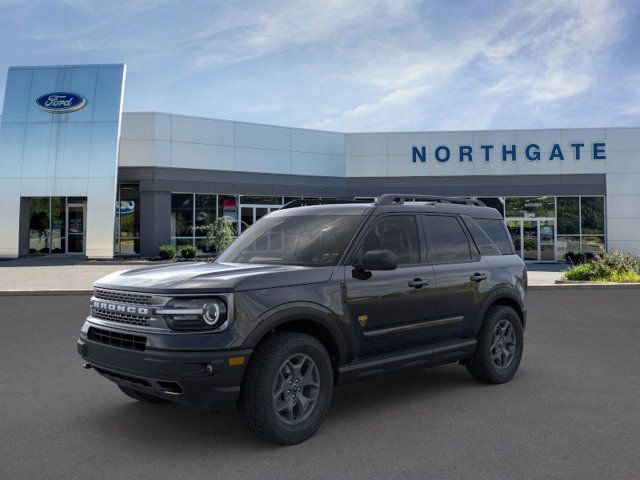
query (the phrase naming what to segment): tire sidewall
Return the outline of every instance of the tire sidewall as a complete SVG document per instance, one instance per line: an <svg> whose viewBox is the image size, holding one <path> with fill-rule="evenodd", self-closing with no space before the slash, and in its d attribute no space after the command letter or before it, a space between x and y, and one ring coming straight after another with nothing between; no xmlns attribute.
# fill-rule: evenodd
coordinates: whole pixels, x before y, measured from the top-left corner
<svg viewBox="0 0 640 480"><path fill-rule="evenodd" d="M483 336L480 347L482 350L481 355L493 382L498 383L503 383L512 379L518 370L522 358L523 350L523 336L522 327L518 315L510 307L497 308L488 318L483 330ZM499 368L494 362L491 355L491 342L494 330L497 324L503 320L507 320L512 326L514 330L516 338L516 349L515 356L509 366L505 368Z"/></svg>
<svg viewBox="0 0 640 480"><path fill-rule="evenodd" d="M333 381L333 373L330 359L323 346L312 337L296 339L281 350L271 360L262 373L266 376L260 393L262 405L267 423L277 436L287 440L287 443L297 443L304 440L313 434L320 426L329 408L332 399ZM318 400L313 411L306 420L296 425L289 425L282 421L279 415L275 410L272 397L273 383L283 363L291 356L300 353L307 354L317 365L320 381L320 390Z"/></svg>

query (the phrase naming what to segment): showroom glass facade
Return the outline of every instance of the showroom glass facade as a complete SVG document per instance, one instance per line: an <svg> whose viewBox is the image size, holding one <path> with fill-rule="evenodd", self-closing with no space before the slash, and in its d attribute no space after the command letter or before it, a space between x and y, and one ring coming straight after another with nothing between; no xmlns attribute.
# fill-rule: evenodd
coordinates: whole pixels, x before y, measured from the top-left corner
<svg viewBox="0 0 640 480"><path fill-rule="evenodd" d="M474 197L499 211L505 220L517 253L526 260L545 261L563 260L566 253L591 252L596 253L606 250L605 233L605 198L601 196L535 196L531 197ZM200 254L214 254L213 248L207 246L205 233L201 228L214 222L217 218L224 217L230 222L237 235L260 218L290 201L302 197L256 196L225 194L171 193L170 242L179 249L187 244L196 246ZM136 185L120 184L118 190L118 199L116 203L116 214L115 253L121 255L139 254L140 240L140 195ZM374 201L374 198L356 198L363 201Z"/></svg>
<svg viewBox="0 0 640 480"><path fill-rule="evenodd" d="M498 209L504 218L512 238L516 252L526 260L550 261L563 260L565 255L570 252L596 253L606 251L605 234L605 198L601 196L538 196L536 197L507 197L479 198L488 205Z"/></svg>
<svg viewBox="0 0 640 480"><path fill-rule="evenodd" d="M257 196L214 194L180 193L171 193L171 243L178 248L187 245L195 245L201 254L210 254L215 253L213 248L207 246L206 237L203 227L212 224L217 218L224 217L229 221L236 235L266 214L281 207L288 198L279 196Z"/></svg>
<svg viewBox="0 0 640 480"><path fill-rule="evenodd" d="M29 222L29 255L58 254L81 254L85 253L86 231L86 197L33 197L26 199L27 203Z"/></svg>
<svg viewBox="0 0 640 480"><path fill-rule="evenodd" d="M140 253L140 197L138 185L132 184L119 184L116 194L114 242L114 253L117 255L136 255Z"/></svg>

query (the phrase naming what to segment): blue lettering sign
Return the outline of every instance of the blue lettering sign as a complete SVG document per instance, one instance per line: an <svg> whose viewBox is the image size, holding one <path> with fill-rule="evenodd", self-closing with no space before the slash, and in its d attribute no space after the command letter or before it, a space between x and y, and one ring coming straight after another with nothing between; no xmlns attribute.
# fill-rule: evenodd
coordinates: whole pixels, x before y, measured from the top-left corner
<svg viewBox="0 0 640 480"><path fill-rule="evenodd" d="M530 143L525 146L524 151L525 158L530 161L541 161L541 148L539 144L535 143ZM438 162L444 163L450 160L451 156L451 147L445 145L441 145L432 150L434 157ZM506 161L510 158L512 162L517 160L517 144L501 144L501 155L502 161ZM428 146L412 146L412 163L427 163L427 150ZM470 145L458 145L459 162L473 162L473 147ZM606 146L605 142L596 142L592 144L593 146L593 160L606 160ZM548 158L550 160L565 160L565 156L560 144L552 143ZM578 142L570 143L571 147L574 151L575 160L581 160L582 154L585 143ZM491 161L491 153L495 146L490 144L480 145L480 149L484 151L484 161Z"/></svg>
<svg viewBox="0 0 640 480"><path fill-rule="evenodd" d="M425 164L426 160L426 147L421 145L420 150L417 146L413 146L412 151L412 157L413 163L416 163L418 159Z"/></svg>
<svg viewBox="0 0 640 480"><path fill-rule="evenodd" d="M564 160L564 156L559 144L555 143L557 144L553 144L553 146L549 156L549 160L553 160L553 159L557 158L561 160Z"/></svg>
<svg viewBox="0 0 640 480"><path fill-rule="evenodd" d="M459 156L460 162L463 162L465 157L467 157L468 161L473 161L472 154L472 147L467 145L461 145L459 148Z"/></svg>
<svg viewBox="0 0 640 480"><path fill-rule="evenodd" d="M507 149L507 145L502 145L502 160L505 161L507 160L507 155L511 156L512 161L516 161L516 145L511 145L511 149Z"/></svg>
<svg viewBox="0 0 640 480"><path fill-rule="evenodd" d="M533 161L540 160L541 156L540 155L540 149L539 145L535 144L529 144L525 149L525 155L527 159ZM533 154L532 152L533 149Z"/></svg>
<svg viewBox="0 0 640 480"><path fill-rule="evenodd" d="M490 149L494 149L493 145L481 145L481 150L482 148L485 152L485 161L489 161L490 159Z"/></svg>
<svg viewBox="0 0 640 480"><path fill-rule="evenodd" d="M606 158L605 147L605 143L593 143L593 159L596 160L605 160Z"/></svg>
<svg viewBox="0 0 640 480"><path fill-rule="evenodd" d="M581 152L580 150L582 146L583 148L585 144L583 143L573 143L572 142L571 147L573 147L575 151L575 160L580 160L581 158Z"/></svg>
<svg viewBox="0 0 640 480"><path fill-rule="evenodd" d="M450 156L450 149L446 146L440 146L436 148L435 153L435 157L437 161L442 162L446 162L449 160ZM441 158L440 152L441 152L444 151L446 156L442 157Z"/></svg>

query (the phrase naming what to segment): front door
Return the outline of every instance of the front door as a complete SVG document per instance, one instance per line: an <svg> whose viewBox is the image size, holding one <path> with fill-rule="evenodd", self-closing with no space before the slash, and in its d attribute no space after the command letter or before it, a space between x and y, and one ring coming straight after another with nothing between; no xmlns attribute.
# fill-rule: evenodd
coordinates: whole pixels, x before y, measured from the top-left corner
<svg viewBox="0 0 640 480"><path fill-rule="evenodd" d="M85 250L85 239L86 235L85 230L86 219L85 210L85 204L79 203L67 203L67 253L74 254L84 254Z"/></svg>
<svg viewBox="0 0 640 480"><path fill-rule="evenodd" d="M358 248L357 259L366 251L381 249L392 251L398 257L398 266L395 270L363 272L350 266L345 266L345 277L348 312L352 330L355 338L359 339L358 358L430 343L428 336L430 331L426 324L434 319L435 307L433 291L434 278L433 267L425 263L421 253L417 221L415 215L387 215L374 221L365 235L362 243Z"/></svg>
<svg viewBox="0 0 640 480"><path fill-rule="evenodd" d="M549 218L542 218L538 219L507 219L506 223L514 244L515 252L525 260L540 261L554 261L556 257L556 242L555 219Z"/></svg>

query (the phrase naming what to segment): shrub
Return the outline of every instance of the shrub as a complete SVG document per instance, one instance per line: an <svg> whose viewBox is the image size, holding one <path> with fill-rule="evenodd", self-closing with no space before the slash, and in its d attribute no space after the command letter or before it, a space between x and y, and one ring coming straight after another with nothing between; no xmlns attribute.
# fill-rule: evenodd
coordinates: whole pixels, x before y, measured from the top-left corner
<svg viewBox="0 0 640 480"><path fill-rule="evenodd" d="M181 252L182 257L186 259L192 259L196 257L197 253L197 249L195 246L191 245L187 245L187 246L182 247Z"/></svg>
<svg viewBox="0 0 640 480"><path fill-rule="evenodd" d="M585 255L583 262L575 265L564 273L564 278L568 280L595 281L626 282L640 282L640 258L631 254L618 251L613 251L608 253Z"/></svg>
<svg viewBox="0 0 640 480"><path fill-rule="evenodd" d="M174 259L176 255L176 248L171 245L163 245L159 247L159 255L161 259L166 260Z"/></svg>
<svg viewBox="0 0 640 480"><path fill-rule="evenodd" d="M218 254L234 241L235 233L232 224L226 217L220 217L211 224L195 227L195 232L204 233L206 237L204 241L206 248L214 248Z"/></svg>

